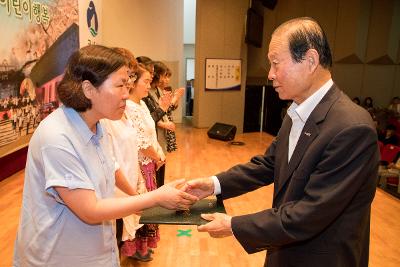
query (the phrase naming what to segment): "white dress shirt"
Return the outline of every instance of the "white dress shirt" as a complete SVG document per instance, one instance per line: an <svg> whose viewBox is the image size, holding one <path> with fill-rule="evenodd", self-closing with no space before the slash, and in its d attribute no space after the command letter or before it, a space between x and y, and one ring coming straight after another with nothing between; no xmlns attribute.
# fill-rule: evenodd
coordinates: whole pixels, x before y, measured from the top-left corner
<svg viewBox="0 0 400 267"><path fill-rule="evenodd" d="M140 171L139 165L138 154L137 129L133 127L133 123L125 114L122 120L114 120L103 119L102 122L110 136L110 138L112 145L113 154L119 167L129 183L137 193L142 194L147 192L144 180ZM123 218L124 225L122 235L122 241L135 239L136 230L143 226L139 223L140 215L132 214ZM115 196L120 197L126 197L127 195L115 186Z"/></svg>
<svg viewBox="0 0 400 267"><path fill-rule="evenodd" d="M292 119L292 125L289 136L288 157L288 162L289 162L294 151L300 136L303 128L311 113L322 99L331 87L333 83L332 79L330 79L318 90L299 105L294 102L293 101L287 111L288 116Z"/></svg>

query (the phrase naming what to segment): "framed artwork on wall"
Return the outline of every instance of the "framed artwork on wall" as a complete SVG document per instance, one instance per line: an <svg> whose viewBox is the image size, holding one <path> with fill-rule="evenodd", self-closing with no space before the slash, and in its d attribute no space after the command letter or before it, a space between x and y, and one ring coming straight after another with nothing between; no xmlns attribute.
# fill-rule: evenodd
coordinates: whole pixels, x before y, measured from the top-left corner
<svg viewBox="0 0 400 267"><path fill-rule="evenodd" d="M206 68L205 74L206 76L206 82L205 91L213 91L236 90L240 90L241 86L241 59L224 59L206 58L205 66Z"/></svg>

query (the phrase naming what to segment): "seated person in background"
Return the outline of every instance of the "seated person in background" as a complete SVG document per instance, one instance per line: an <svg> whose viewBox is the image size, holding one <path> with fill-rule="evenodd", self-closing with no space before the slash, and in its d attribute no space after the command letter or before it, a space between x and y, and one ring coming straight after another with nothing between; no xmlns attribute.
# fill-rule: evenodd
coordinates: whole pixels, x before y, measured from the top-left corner
<svg viewBox="0 0 400 267"><path fill-rule="evenodd" d="M371 97L366 97L363 102L363 105L362 105L366 110L371 111L374 109L373 105L373 101Z"/></svg>
<svg viewBox="0 0 400 267"><path fill-rule="evenodd" d="M385 145L389 144L396 145L397 145L399 140L398 139L396 135L396 128L394 125L390 124L388 125L387 126L385 132L380 136L379 137L379 141L380 141Z"/></svg>
<svg viewBox="0 0 400 267"><path fill-rule="evenodd" d="M397 97L393 97L393 100L392 98L391 102L388 107L389 110L394 113L395 116L398 117L400 116L400 98L396 96Z"/></svg>
<svg viewBox="0 0 400 267"><path fill-rule="evenodd" d="M351 100L358 105L361 105L361 101L360 101L359 97L355 97Z"/></svg>
<svg viewBox="0 0 400 267"><path fill-rule="evenodd" d="M377 131L377 135L379 136L379 122L377 117L373 112L369 112L373 121Z"/></svg>

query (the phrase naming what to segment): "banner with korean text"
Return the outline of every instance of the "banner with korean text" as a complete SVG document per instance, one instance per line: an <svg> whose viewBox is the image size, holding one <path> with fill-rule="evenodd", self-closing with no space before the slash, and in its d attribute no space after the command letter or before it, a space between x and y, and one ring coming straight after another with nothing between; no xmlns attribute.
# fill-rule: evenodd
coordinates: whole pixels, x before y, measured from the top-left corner
<svg viewBox="0 0 400 267"><path fill-rule="evenodd" d="M0 24L2 28L0 47L0 158L24 147L28 144L30 137L40 121L58 106L56 95L56 85L61 80L67 60L71 54L79 48L79 16L77 0L0 0Z"/></svg>

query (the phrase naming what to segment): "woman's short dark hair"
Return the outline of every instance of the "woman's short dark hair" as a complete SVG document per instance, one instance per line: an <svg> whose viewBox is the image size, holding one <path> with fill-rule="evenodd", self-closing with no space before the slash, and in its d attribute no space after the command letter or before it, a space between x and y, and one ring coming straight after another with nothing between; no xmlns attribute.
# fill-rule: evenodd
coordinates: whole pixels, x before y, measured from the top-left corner
<svg viewBox="0 0 400 267"><path fill-rule="evenodd" d="M163 62L159 61L155 61L153 62L154 68L154 74L152 82L152 84L158 84L161 76L166 74L171 71L169 69Z"/></svg>
<svg viewBox="0 0 400 267"><path fill-rule="evenodd" d="M114 47L113 50L121 54L125 57L127 61L127 65L129 69L133 72L136 72L137 68L138 62L135 57L131 51L125 48L119 47Z"/></svg>
<svg viewBox="0 0 400 267"><path fill-rule="evenodd" d="M90 82L96 89L108 78L110 74L127 65L127 62L124 56L110 48L99 45L91 45L82 48L72 54L68 62L64 76L57 88L58 99L66 106L74 109L80 113L92 108L92 103L84 94L82 87L82 82L86 80Z"/></svg>
<svg viewBox="0 0 400 267"><path fill-rule="evenodd" d="M145 66L153 64L153 62L151 58L144 56L140 56L136 58L137 62L140 63L144 64Z"/></svg>
<svg viewBox="0 0 400 267"><path fill-rule="evenodd" d="M308 17L302 17L290 20L279 26L275 32L288 32L288 41L292 59L296 62L299 63L305 59L306 52L310 49L314 49L318 52L320 65L326 69L332 66L332 57L331 52L326 35L322 28L317 21L312 18Z"/></svg>

